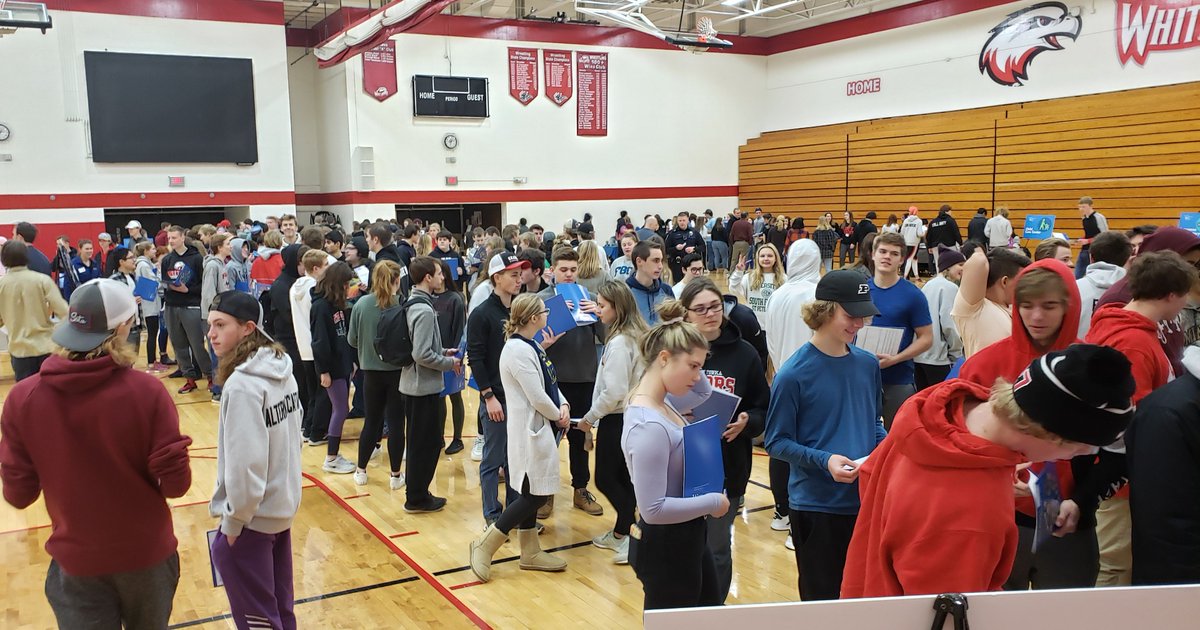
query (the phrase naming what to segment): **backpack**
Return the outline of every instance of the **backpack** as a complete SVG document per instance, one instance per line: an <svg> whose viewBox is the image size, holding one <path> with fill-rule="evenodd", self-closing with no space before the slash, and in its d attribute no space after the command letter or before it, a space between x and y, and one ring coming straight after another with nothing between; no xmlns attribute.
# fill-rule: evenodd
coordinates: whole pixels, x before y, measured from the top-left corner
<svg viewBox="0 0 1200 630"><path fill-rule="evenodd" d="M417 303L423 303L433 308L432 302L423 297L411 297L402 304L383 310L380 316L374 342L376 353L382 361L403 368L412 366L415 362L412 355L413 349L413 344L407 320L407 313L410 306Z"/></svg>

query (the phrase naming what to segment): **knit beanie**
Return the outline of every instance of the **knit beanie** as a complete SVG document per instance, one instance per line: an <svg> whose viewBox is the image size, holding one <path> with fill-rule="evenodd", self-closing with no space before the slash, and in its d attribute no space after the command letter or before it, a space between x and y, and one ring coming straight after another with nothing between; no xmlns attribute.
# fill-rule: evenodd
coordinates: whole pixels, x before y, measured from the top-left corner
<svg viewBox="0 0 1200 630"><path fill-rule="evenodd" d="M1135 386L1130 363L1123 353L1109 347L1087 344L1075 344L1064 350L1047 354L1034 360L1013 385L1014 398L1021 410L1035 422L1047 430L1067 440L1097 446L1107 446L1116 440L1125 430L1132 417L1134 409L1132 401Z"/></svg>
<svg viewBox="0 0 1200 630"><path fill-rule="evenodd" d="M957 264L966 262L966 258L960 251L953 249L944 249L938 254L937 264L937 268L944 271Z"/></svg>

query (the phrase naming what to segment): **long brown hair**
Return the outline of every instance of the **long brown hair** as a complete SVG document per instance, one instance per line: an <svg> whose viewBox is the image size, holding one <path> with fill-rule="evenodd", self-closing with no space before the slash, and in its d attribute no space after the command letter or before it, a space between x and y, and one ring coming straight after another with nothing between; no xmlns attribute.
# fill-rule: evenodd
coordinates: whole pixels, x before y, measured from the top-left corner
<svg viewBox="0 0 1200 630"><path fill-rule="evenodd" d="M220 359L216 375L216 383L224 384L232 374L236 368L243 364L261 348L270 348L277 358L287 355L282 345L272 341L256 327L250 334L237 343L230 354ZM246 321L237 320L240 325Z"/></svg>
<svg viewBox="0 0 1200 630"><path fill-rule="evenodd" d="M377 305L381 310L394 306L397 302L396 295L393 290L393 286L400 275L400 267L396 262L389 260L383 260L377 262L371 271L371 293L375 296Z"/></svg>
<svg viewBox="0 0 1200 630"><path fill-rule="evenodd" d="M355 275L352 269L347 263L340 261L327 267L321 278L317 281L315 289L317 294L323 297L337 310L344 310L346 306L346 297L348 284Z"/></svg>
<svg viewBox="0 0 1200 630"><path fill-rule="evenodd" d="M638 309L633 295L626 283L614 280L607 280L599 288L598 295L603 298L612 306L615 312L614 322L608 327L607 335L609 339L622 334L626 335L636 343L649 330L649 326Z"/></svg>

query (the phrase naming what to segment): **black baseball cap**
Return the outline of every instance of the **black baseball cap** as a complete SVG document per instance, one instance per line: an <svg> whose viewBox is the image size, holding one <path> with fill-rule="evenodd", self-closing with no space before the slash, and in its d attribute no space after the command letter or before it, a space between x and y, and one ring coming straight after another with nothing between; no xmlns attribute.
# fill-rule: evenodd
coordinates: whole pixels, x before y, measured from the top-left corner
<svg viewBox="0 0 1200 630"><path fill-rule="evenodd" d="M242 322L254 322L258 330L264 335L271 339L263 328L263 311L260 303L249 294L234 290L230 290L217 294L211 303L210 310L227 314Z"/></svg>
<svg viewBox="0 0 1200 630"><path fill-rule="evenodd" d="M820 279L816 288L815 299L825 301L831 301L837 303L852 317L871 317L881 314L871 300L870 287L867 280L861 273L851 270L836 270L828 273Z"/></svg>

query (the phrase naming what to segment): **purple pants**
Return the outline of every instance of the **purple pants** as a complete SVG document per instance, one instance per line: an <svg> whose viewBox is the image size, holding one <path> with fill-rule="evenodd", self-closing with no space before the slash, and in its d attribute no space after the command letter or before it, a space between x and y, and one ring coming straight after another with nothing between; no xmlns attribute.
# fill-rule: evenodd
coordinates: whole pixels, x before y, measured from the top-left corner
<svg viewBox="0 0 1200 630"><path fill-rule="evenodd" d="M329 424L328 437L341 437L342 429L349 412L349 379L332 379L330 387L325 389L332 406L332 410ZM335 450L330 454L336 454Z"/></svg>
<svg viewBox="0 0 1200 630"><path fill-rule="evenodd" d="M239 630L291 630L298 627L293 610L294 603L293 574L290 529L277 534L265 534L244 528L231 547L225 535L218 531L213 543L212 558L223 580L234 622Z"/></svg>

